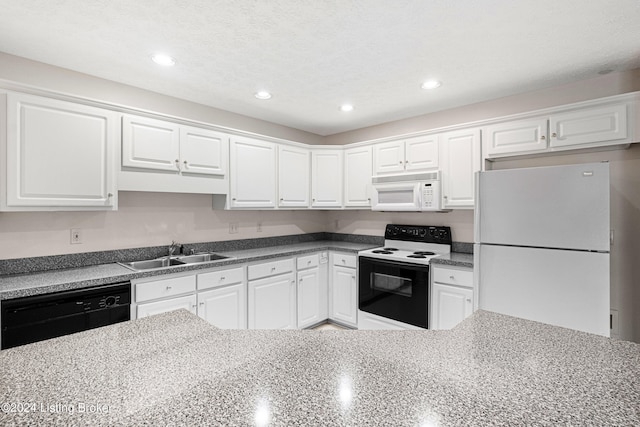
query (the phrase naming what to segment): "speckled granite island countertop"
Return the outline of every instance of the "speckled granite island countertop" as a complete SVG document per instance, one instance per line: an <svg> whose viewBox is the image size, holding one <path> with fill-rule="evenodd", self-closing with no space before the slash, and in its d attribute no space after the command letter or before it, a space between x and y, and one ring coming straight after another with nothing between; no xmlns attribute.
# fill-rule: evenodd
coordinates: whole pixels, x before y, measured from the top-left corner
<svg viewBox="0 0 640 427"><path fill-rule="evenodd" d="M183 310L0 351L0 425L259 425L287 426L294 425L343 426L350 425L413 426L490 425L508 426L535 425L640 425L640 345L482 311L477 312L451 331L296 331L220 330Z"/></svg>

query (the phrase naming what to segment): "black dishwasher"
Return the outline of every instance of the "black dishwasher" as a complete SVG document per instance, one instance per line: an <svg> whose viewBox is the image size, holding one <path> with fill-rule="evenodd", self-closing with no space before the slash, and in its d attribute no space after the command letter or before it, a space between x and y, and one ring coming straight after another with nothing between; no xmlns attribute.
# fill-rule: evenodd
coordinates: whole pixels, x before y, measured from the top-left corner
<svg viewBox="0 0 640 427"><path fill-rule="evenodd" d="M129 281L115 284L12 299L1 301L1 315L0 324L2 328L0 348L4 349L48 339L124 321L130 320L131 285Z"/></svg>

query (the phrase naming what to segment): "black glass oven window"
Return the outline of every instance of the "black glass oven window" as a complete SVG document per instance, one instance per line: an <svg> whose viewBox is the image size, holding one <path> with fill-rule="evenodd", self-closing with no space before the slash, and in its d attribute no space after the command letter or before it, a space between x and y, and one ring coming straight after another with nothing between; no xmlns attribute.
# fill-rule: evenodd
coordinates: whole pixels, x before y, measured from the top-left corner
<svg viewBox="0 0 640 427"><path fill-rule="evenodd" d="M412 297L412 280L409 278L400 277L391 275L373 272L372 271L370 281L371 287L375 290L392 293L406 297Z"/></svg>

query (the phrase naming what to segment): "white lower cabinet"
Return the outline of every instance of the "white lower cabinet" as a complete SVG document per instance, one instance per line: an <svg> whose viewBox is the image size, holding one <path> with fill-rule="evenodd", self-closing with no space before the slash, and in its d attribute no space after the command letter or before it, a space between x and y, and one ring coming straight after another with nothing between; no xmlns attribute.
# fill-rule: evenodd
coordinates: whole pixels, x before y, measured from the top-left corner
<svg viewBox="0 0 640 427"><path fill-rule="evenodd" d="M329 319L348 326L357 327L357 310L358 306L357 293L356 256L339 253L332 253L330 290L329 288L330 300Z"/></svg>
<svg viewBox="0 0 640 427"><path fill-rule="evenodd" d="M140 304L137 307L137 318L141 318L180 309L186 309L195 314L196 314L196 294L192 294L188 295L159 301Z"/></svg>
<svg viewBox="0 0 640 427"><path fill-rule="evenodd" d="M196 314L196 275L182 275L153 280L144 279L131 281L134 287L135 312L132 314L132 318L140 318L184 308Z"/></svg>
<svg viewBox="0 0 640 427"><path fill-rule="evenodd" d="M451 329L467 317L473 312L473 273L471 269L446 268L435 266L432 266L431 301L430 329Z"/></svg>
<svg viewBox="0 0 640 427"><path fill-rule="evenodd" d="M249 280L248 285L248 329L295 329L297 325L296 294L296 284L293 259L286 259L249 266L248 271Z"/></svg>
<svg viewBox="0 0 640 427"><path fill-rule="evenodd" d="M318 254L303 256L297 258L297 324L299 329L306 328L317 324L327 319L328 315L328 300L327 296L328 290L326 272L326 253Z"/></svg>
<svg viewBox="0 0 640 427"><path fill-rule="evenodd" d="M206 320L216 327L224 329L247 329L247 286L245 276L245 266L234 268L214 271L203 273L197 275L198 294L197 299L198 306L197 311L198 316Z"/></svg>
<svg viewBox="0 0 640 427"><path fill-rule="evenodd" d="M199 293L197 297L198 304L197 315L204 319L216 327L223 329L246 329L247 325L246 308L246 284L243 283L235 285L227 286L219 289L215 289Z"/></svg>

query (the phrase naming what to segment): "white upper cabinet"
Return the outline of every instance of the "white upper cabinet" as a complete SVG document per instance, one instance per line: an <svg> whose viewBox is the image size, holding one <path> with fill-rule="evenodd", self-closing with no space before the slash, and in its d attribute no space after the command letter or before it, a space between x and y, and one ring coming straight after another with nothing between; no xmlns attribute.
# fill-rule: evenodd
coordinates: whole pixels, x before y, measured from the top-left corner
<svg viewBox="0 0 640 427"><path fill-rule="evenodd" d="M373 147L373 167L375 175L393 174L437 169L439 165L439 152L438 135L423 135L402 140L376 144Z"/></svg>
<svg viewBox="0 0 640 427"><path fill-rule="evenodd" d="M338 208L342 206L343 173L343 152L341 148L334 150L312 150L312 201L311 206L315 208Z"/></svg>
<svg viewBox="0 0 640 427"><path fill-rule="evenodd" d="M122 151L122 164L126 167L176 172L187 174L226 175L226 164L228 136L224 134L210 130L187 126L182 126L174 123L143 117L124 115L123 120Z"/></svg>
<svg viewBox="0 0 640 427"><path fill-rule="evenodd" d="M241 137L232 137L230 144L230 179L229 208L274 208L276 204L276 145L270 142Z"/></svg>
<svg viewBox="0 0 640 427"><path fill-rule="evenodd" d="M548 144L547 125L547 120L543 118L520 120L492 125L487 127L483 134L483 140L484 148L488 156L503 154L526 152L533 152L547 149Z"/></svg>
<svg viewBox="0 0 640 427"><path fill-rule="evenodd" d="M309 207L310 193L310 150L302 148L284 145L278 145L278 206L282 208Z"/></svg>
<svg viewBox="0 0 640 427"><path fill-rule="evenodd" d="M180 167L180 133L178 124L148 118L127 115L123 116L122 161L123 166L149 169L173 171L178 172Z"/></svg>
<svg viewBox="0 0 640 427"><path fill-rule="evenodd" d="M2 210L75 210L94 209L111 210L117 207L114 163L119 127L115 113L99 108L36 96L16 93L7 93L7 134L2 149L6 170L2 177Z"/></svg>
<svg viewBox="0 0 640 427"><path fill-rule="evenodd" d="M371 207L372 163L372 146L361 147L352 148L344 150L344 207Z"/></svg>
<svg viewBox="0 0 640 427"><path fill-rule="evenodd" d="M439 135L425 135L406 139L405 142L405 171L421 171L437 169L439 165L439 143L438 145Z"/></svg>
<svg viewBox="0 0 640 427"><path fill-rule="evenodd" d="M449 132L441 135L443 208L473 208L475 195L474 177L476 172L480 170L481 163L480 146L480 132L479 127Z"/></svg>
<svg viewBox="0 0 640 427"><path fill-rule="evenodd" d="M180 131L180 170L184 174L225 175L227 167L228 145L228 135L209 130L192 127L181 126Z"/></svg>
<svg viewBox="0 0 640 427"><path fill-rule="evenodd" d="M549 121L551 137L550 142L550 147L557 147L572 146L609 141L613 144L626 139L628 134L627 123L627 104L621 104L583 109L574 112L552 115Z"/></svg>
<svg viewBox="0 0 640 427"><path fill-rule="evenodd" d="M564 108L557 112L552 110L528 119L508 121L487 126L483 134L483 156L488 159L516 155L547 153L572 149L588 148L629 143L635 141L633 127L629 119L633 106L631 102L609 101L590 101L590 105L572 109Z"/></svg>
<svg viewBox="0 0 640 427"><path fill-rule="evenodd" d="M375 144L373 148L374 173L377 175L386 174L395 174L404 172L405 156L405 148L404 141L392 141L390 142Z"/></svg>

